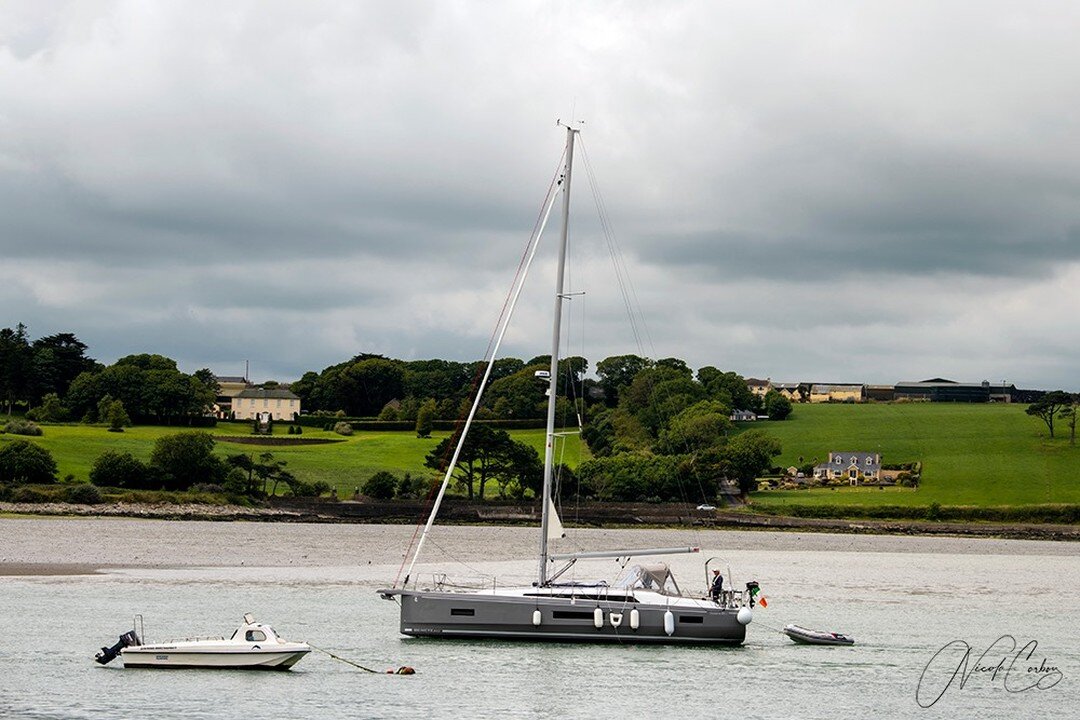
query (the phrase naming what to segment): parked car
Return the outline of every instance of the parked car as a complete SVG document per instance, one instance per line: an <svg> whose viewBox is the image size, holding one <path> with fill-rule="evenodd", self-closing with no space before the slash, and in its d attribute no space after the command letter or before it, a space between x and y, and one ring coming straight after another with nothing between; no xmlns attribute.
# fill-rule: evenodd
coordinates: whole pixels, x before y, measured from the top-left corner
<svg viewBox="0 0 1080 720"><path fill-rule="evenodd" d="M715 511L716 507L712 505L708 504L699 504L696 509L702 511Z"/></svg>

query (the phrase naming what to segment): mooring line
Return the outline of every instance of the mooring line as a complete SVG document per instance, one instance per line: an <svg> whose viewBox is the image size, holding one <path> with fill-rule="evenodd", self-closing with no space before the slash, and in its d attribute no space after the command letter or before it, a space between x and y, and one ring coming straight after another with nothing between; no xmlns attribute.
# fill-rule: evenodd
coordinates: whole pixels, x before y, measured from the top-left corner
<svg viewBox="0 0 1080 720"><path fill-rule="evenodd" d="M402 666L396 669L388 670L384 673L371 669L360 664L337 655L331 652L315 646L310 643L307 643L310 648L317 651L325 654L332 658L352 666L369 673L376 674L410 675L415 674L415 670L409 666Z"/></svg>

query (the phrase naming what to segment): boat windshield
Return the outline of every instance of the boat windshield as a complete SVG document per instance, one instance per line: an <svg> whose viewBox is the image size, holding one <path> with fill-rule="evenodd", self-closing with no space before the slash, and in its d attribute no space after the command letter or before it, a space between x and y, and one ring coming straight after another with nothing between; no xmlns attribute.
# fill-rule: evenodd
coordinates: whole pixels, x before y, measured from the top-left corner
<svg viewBox="0 0 1080 720"><path fill-rule="evenodd" d="M663 563L656 563L652 564L636 564L628 567L616 581L613 587L629 590L640 589L653 591L666 595L677 596L681 594L677 584L667 564Z"/></svg>

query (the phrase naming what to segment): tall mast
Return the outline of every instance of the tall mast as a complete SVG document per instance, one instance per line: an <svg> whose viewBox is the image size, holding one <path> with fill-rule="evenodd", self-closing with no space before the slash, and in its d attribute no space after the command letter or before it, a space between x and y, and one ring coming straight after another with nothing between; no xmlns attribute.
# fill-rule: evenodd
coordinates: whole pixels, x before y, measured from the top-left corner
<svg viewBox="0 0 1080 720"><path fill-rule="evenodd" d="M538 586L542 587L547 583L546 569L548 554L549 509L552 505L552 487L559 352L563 301L565 297L564 280L567 249L571 179L575 135L577 131L567 125L566 167L563 182L562 227L556 284L549 384L543 483L543 491Z"/></svg>

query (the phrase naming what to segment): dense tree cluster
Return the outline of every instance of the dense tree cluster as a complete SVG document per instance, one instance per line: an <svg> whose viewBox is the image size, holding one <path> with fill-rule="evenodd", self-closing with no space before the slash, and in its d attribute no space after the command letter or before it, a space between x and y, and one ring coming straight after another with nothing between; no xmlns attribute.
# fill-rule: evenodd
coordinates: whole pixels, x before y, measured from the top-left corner
<svg viewBox="0 0 1080 720"><path fill-rule="evenodd" d="M62 397L66 394L70 385L81 373L93 370L100 366L92 359L86 356L87 346L71 333L60 333L30 341L26 326L20 323L14 328L0 328L0 400L9 416L17 403L30 407L39 406L45 396L51 394Z"/></svg>
<svg viewBox="0 0 1080 720"><path fill-rule="evenodd" d="M671 358L652 361L631 354L605 359L596 366L607 403L593 408L582 434L596 459L582 464L578 471L582 494L603 499L636 499L675 500L710 499L716 496L724 479L737 484L743 493L753 490L754 477L771 466L772 458L780 453L780 443L760 430L737 433L729 418L734 409L764 410L777 420L790 415L792 405L777 392L760 399L749 390L743 376L708 366L695 373L681 360Z"/></svg>

